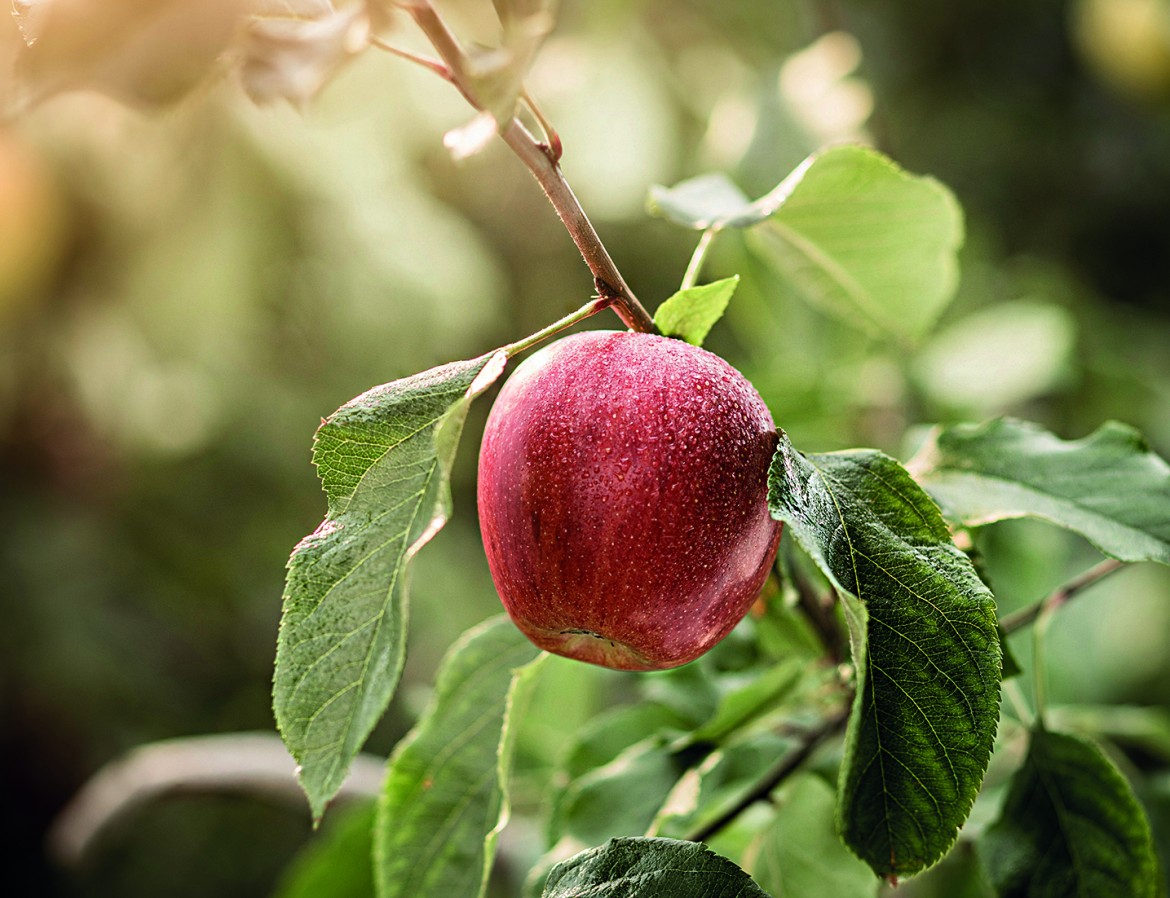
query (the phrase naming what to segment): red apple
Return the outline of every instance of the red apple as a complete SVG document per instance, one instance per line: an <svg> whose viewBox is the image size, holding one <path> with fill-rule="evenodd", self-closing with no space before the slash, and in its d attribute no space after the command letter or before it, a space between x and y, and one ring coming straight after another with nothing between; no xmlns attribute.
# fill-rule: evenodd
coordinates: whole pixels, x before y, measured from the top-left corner
<svg viewBox="0 0 1170 898"><path fill-rule="evenodd" d="M751 383L717 355L674 339L640 333L586 332L557 341L526 360L505 383L488 418L479 460L478 502L481 529L491 574L512 621L538 646L554 653L617 669L654 670L684 665L712 648L743 618L762 586L775 557L781 530L766 506L766 478L778 437L769 411Z"/></svg>

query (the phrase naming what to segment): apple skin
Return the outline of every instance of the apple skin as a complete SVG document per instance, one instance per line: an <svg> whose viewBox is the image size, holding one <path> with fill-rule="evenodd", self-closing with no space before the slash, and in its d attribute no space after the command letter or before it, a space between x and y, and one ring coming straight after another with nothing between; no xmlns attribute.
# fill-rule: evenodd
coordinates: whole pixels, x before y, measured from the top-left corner
<svg viewBox="0 0 1170 898"><path fill-rule="evenodd" d="M769 517L766 499L767 471L778 440L771 413L750 383L719 356L677 340L643 333L591 331L564 338L531 356L506 380L488 418L479 459L478 494L480 526L490 570L503 604L518 628L536 645L551 652L606 667L635 670L668 669L694 660L724 638L746 613L760 591L775 557L783 525Z"/></svg>

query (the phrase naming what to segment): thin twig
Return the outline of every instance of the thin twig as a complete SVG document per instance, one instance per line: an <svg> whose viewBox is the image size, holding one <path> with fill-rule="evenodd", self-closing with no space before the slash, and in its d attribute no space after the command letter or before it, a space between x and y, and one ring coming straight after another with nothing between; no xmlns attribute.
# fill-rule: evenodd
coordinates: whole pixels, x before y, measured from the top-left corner
<svg viewBox="0 0 1170 898"><path fill-rule="evenodd" d="M1027 607L1007 615L1000 620L1000 626L1005 634L1011 634L1035 622L1043 611L1054 611L1079 593L1125 566L1125 562L1114 559L1106 559L1065 584L1043 599Z"/></svg>
<svg viewBox="0 0 1170 898"><path fill-rule="evenodd" d="M503 139L525 165L540 184L592 273L598 297L612 304L613 309L630 329L650 333L657 332L653 320L627 285L564 177L550 148L543 145L514 117L510 122L501 123L500 132ZM468 71L466 54L455 36L429 0L414 0L402 5L430 41L450 72L450 81L476 110L483 111L485 107L476 96Z"/></svg>
<svg viewBox="0 0 1170 898"><path fill-rule="evenodd" d="M766 800L777 786L799 769L818 747L841 731L850 716L847 707L822 720L818 726L806 732L797 747L783 756L768 770L762 775L753 788L717 817L686 836L689 841L702 842L708 840L732 822L743 812L758 801Z"/></svg>
<svg viewBox="0 0 1170 898"><path fill-rule="evenodd" d="M421 66L449 82L453 80L450 69L440 61L397 47L371 34L367 39L368 43L374 47Z"/></svg>

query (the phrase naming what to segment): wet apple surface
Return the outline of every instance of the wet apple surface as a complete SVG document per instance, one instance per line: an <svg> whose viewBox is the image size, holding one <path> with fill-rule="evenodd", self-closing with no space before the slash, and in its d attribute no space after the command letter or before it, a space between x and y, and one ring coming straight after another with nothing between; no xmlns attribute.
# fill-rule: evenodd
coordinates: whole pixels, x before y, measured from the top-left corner
<svg viewBox="0 0 1170 898"><path fill-rule="evenodd" d="M775 556L782 525L770 518L766 503L767 470L778 439L770 412L751 384L718 356L677 340L640 333L586 332L562 339L528 358L505 383L489 417L480 454L478 498L481 529L491 572L502 602L518 627L538 646L558 654L617 669L664 669L687 663L713 647L743 618L761 588Z"/></svg>

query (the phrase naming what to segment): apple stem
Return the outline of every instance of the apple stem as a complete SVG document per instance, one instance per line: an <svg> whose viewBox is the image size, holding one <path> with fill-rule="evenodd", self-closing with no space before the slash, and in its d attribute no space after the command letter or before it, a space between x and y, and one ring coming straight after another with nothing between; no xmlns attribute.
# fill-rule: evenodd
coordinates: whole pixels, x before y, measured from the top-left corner
<svg viewBox="0 0 1170 898"><path fill-rule="evenodd" d="M1000 626L1005 634L1010 634L1036 622L1044 611L1054 611L1076 595L1111 574L1124 567L1126 563L1115 559L1106 559L1063 585L1042 600L1006 616L1000 620Z"/></svg>
<svg viewBox="0 0 1170 898"><path fill-rule="evenodd" d="M778 785L801 768L818 747L843 730L849 717L849 710L847 706L825 718L815 727L805 732L796 748L780 757L776 763L759 778L755 785L734 804L716 818L698 828L686 836L687 841L705 842L735 820L740 814L759 801L767 801Z"/></svg>
<svg viewBox="0 0 1170 898"><path fill-rule="evenodd" d="M718 231L715 227L704 230L684 274L680 289L685 290L694 287L698 282L701 270L711 246Z"/></svg>
<svg viewBox="0 0 1170 898"><path fill-rule="evenodd" d="M581 307L577 310L527 337L501 348L509 359L557 333L601 311L610 306L611 301L603 298L595 298Z"/></svg>
<svg viewBox="0 0 1170 898"><path fill-rule="evenodd" d="M539 183L574 242L592 274L599 299L605 301L631 330L652 333L658 332L652 318L627 285L563 175L558 162L561 150L559 138L529 98L526 103L549 138L548 144L538 141L517 118L497 123L499 134ZM474 109L484 112L486 107L476 96L473 81L469 73L468 58L458 40L429 0L410 0L400 4L431 43L449 73L443 76L454 85Z"/></svg>

